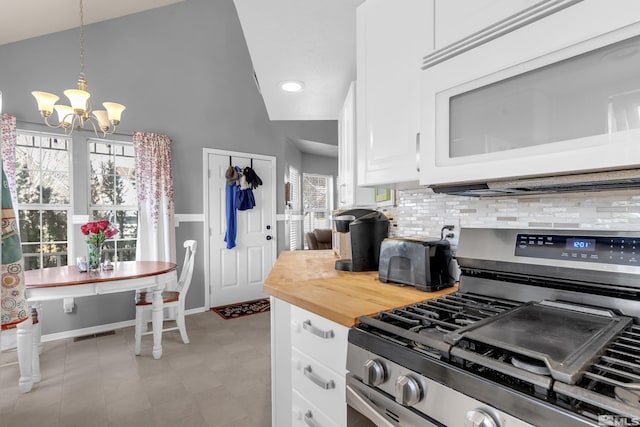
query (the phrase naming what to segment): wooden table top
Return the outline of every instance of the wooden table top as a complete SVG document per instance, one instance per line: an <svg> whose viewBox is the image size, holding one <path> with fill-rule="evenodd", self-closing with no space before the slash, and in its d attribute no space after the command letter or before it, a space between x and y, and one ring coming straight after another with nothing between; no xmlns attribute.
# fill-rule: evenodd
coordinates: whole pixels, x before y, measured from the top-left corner
<svg viewBox="0 0 640 427"><path fill-rule="evenodd" d="M132 279L163 274L177 269L176 263L149 261L127 261L114 263L114 270L102 270L94 272L81 272L76 265L30 270L24 272L26 288L44 288L51 287L70 286L91 283Z"/></svg>
<svg viewBox="0 0 640 427"><path fill-rule="evenodd" d="M400 286L379 282L377 271L369 272L347 272L335 270L336 258L332 250L307 250L303 251L285 251L280 254L264 284L264 292L350 328L356 323L361 315L373 315L379 312L452 293L458 290L456 286L436 292L422 292L410 286Z"/></svg>

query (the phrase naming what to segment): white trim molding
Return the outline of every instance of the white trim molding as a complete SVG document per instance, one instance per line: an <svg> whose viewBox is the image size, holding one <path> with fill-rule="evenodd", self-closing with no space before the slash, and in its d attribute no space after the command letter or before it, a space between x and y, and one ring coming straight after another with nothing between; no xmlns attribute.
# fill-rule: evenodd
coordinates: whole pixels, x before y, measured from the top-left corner
<svg viewBox="0 0 640 427"><path fill-rule="evenodd" d="M183 222L200 222L204 223L204 213L200 214L176 214L174 215L175 221L175 227L179 227L180 223Z"/></svg>
<svg viewBox="0 0 640 427"><path fill-rule="evenodd" d="M96 334L118 329L135 326L135 319L125 321L107 324L99 325L91 327L73 330L69 330L57 333L43 335L41 341L46 342L89 335ZM11 336L14 330L6 331L2 332L3 336L2 339L3 341L1 350L7 350L15 347L15 338ZM199 314L208 311L204 306L192 309L186 310L185 315Z"/></svg>
<svg viewBox="0 0 640 427"><path fill-rule="evenodd" d="M72 215L72 224L84 224L90 221L89 216L90 215Z"/></svg>

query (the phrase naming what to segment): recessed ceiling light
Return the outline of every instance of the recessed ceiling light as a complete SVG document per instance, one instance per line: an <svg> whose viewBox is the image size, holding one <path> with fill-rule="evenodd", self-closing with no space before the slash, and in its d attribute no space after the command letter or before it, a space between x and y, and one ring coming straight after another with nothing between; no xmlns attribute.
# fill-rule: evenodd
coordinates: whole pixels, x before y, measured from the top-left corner
<svg viewBox="0 0 640 427"><path fill-rule="evenodd" d="M288 81L284 81L280 83L280 87L283 91L290 92L297 92L301 91L304 87L304 83L300 81L297 81L292 80Z"/></svg>

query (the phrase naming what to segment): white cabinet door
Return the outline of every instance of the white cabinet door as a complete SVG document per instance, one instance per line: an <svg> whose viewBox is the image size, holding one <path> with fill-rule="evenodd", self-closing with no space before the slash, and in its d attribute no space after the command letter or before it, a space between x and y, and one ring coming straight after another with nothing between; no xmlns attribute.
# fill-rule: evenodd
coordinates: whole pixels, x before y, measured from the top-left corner
<svg viewBox="0 0 640 427"><path fill-rule="evenodd" d="M357 132L357 173L359 185L380 185L418 181L416 148L419 129L420 85L419 81L422 57L433 49L433 0L404 0L400 2L384 0L368 0L357 9L357 88L356 92Z"/></svg>
<svg viewBox="0 0 640 427"><path fill-rule="evenodd" d="M276 298L270 296L271 308L270 314L271 318L271 350L272 356L271 360L272 406L272 426L285 427L290 427L292 422L291 412L292 404L292 370L291 355L292 357L290 324L291 318L291 305L284 301Z"/></svg>
<svg viewBox="0 0 640 427"><path fill-rule="evenodd" d="M357 156L356 147L356 115L355 108L356 104L355 85L352 81L339 116L339 159L338 182L339 208L345 208L375 204L374 191L372 188L368 188L357 186L356 177L356 160Z"/></svg>
<svg viewBox="0 0 640 427"><path fill-rule="evenodd" d="M422 185L472 184L531 177L626 169L640 165L640 152L637 148L637 129L614 130L610 122L617 99L624 106L639 86L636 67L619 61L628 44L635 46L640 35L640 2L633 0L617 0L615 8L603 1L582 1L558 10L552 7L538 20L530 21L528 11L522 15L521 25L488 41L441 60L441 49L429 56L436 60L424 68L422 79L423 92L421 134L423 151L420 181ZM634 60L630 54L625 60Z"/></svg>
<svg viewBox="0 0 640 427"><path fill-rule="evenodd" d="M520 11L541 1L539 0L435 0L435 48L439 49L458 41Z"/></svg>
<svg viewBox="0 0 640 427"><path fill-rule="evenodd" d="M288 427L315 422L324 426L346 426L346 356L349 328L271 296L271 349L272 355L271 372L272 392L272 426Z"/></svg>

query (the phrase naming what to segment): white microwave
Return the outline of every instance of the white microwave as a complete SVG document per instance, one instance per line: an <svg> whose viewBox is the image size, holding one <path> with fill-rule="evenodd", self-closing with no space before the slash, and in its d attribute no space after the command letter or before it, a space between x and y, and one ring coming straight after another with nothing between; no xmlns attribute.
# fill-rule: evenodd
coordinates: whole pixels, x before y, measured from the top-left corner
<svg viewBox="0 0 640 427"><path fill-rule="evenodd" d="M424 68L421 76L422 94L420 146L420 184L431 186L628 169L640 167L640 21L640 0L586 0L576 4ZM430 57L439 57L437 52L424 58L427 65Z"/></svg>

